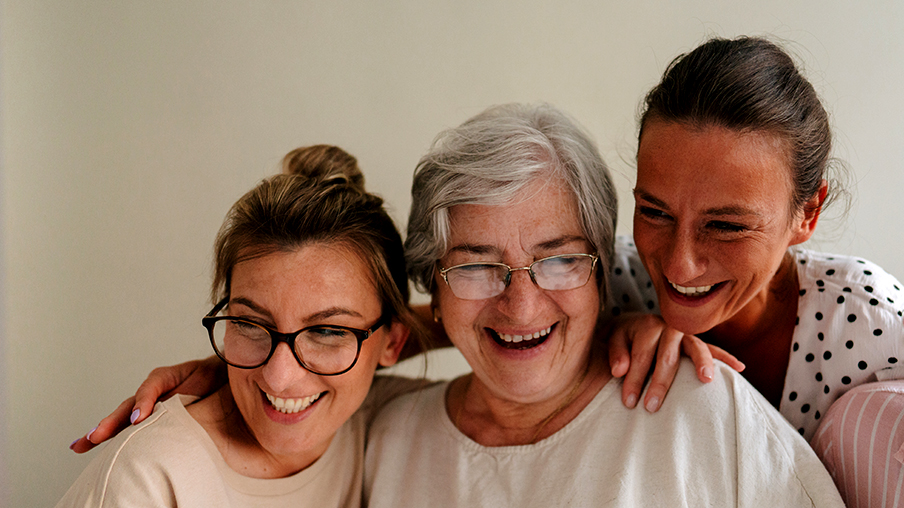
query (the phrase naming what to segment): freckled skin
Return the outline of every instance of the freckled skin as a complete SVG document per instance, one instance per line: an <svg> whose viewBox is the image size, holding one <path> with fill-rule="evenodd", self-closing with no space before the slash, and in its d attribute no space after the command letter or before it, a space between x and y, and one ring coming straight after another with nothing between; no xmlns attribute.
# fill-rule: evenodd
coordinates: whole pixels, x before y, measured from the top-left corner
<svg viewBox="0 0 904 508"><path fill-rule="evenodd" d="M247 476L269 478L288 476L310 465L325 452L337 430L358 408L366 397L377 365L393 365L407 334L399 324L382 327L363 342L357 363L349 372L335 376L317 376L301 367L286 344L280 344L267 364L254 369L229 368L229 385L218 397L211 396L189 407L189 411L209 432L231 467ZM317 324L329 324L368 329L379 319L382 309L371 275L365 264L346 248L324 243L314 243L290 252L280 251L239 263L232 272L228 314L249 318L286 333ZM261 392L285 399L298 399L321 393L320 399L304 411L289 415L276 412ZM232 402L240 411L229 410Z"/></svg>
<svg viewBox="0 0 904 508"><path fill-rule="evenodd" d="M815 216L791 212L791 178L782 141L775 136L761 132L744 133L716 126L698 128L654 120L645 125L638 152L638 175L635 195L634 238L641 257L653 280L664 318L669 325L685 333L700 334L725 323L752 324L768 318L770 286L780 282L773 280L781 265L788 247L808 240L815 225ZM680 298L668 281L683 286L720 285L700 302Z"/></svg>

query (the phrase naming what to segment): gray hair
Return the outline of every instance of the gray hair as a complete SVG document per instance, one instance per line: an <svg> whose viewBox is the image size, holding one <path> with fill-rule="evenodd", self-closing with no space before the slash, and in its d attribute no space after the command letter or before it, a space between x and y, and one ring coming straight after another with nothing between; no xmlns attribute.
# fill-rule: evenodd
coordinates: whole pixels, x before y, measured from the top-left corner
<svg viewBox="0 0 904 508"><path fill-rule="evenodd" d="M412 188L412 202L405 247L409 276L421 291L431 292L435 289L433 274L436 261L446 253L450 229L448 208L462 204L496 205L511 203L519 190L538 177L554 177L563 179L574 193L578 207L582 231L599 255L598 284L603 298L608 290L608 278L614 255L614 235L617 217L617 198L608 169L590 137L565 113L547 104L530 105L513 103L491 107L456 127L441 132L417 165Z"/></svg>

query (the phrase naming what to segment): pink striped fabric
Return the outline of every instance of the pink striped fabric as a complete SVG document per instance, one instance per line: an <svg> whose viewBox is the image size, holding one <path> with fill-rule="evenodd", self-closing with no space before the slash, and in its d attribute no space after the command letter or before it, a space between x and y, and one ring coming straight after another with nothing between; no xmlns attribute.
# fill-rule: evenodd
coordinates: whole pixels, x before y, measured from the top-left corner
<svg viewBox="0 0 904 508"><path fill-rule="evenodd" d="M904 379L863 384L847 392L830 407L811 442L812 446L831 474L848 508L881 508L904 507Z"/></svg>

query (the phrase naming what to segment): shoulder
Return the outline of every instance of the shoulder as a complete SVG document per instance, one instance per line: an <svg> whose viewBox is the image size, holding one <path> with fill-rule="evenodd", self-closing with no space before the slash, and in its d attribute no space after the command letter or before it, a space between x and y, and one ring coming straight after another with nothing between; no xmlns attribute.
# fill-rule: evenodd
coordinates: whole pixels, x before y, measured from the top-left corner
<svg viewBox="0 0 904 508"><path fill-rule="evenodd" d="M852 322L861 317L879 317L885 319L899 330L904 328L904 286L893 276L877 265L863 258L815 252L803 249L792 249L792 253L797 264L800 292L800 308L831 302L838 304L856 305L861 307L863 316L844 316Z"/></svg>
<svg viewBox="0 0 904 508"><path fill-rule="evenodd" d="M131 505L164 506L169 505L172 498L172 490L180 477L196 477L199 473L198 462L210 462L205 448L198 440L199 432L206 436L203 429L192 421L184 407L192 398L178 396L157 404L153 413L139 425L126 429L109 442L89 464L58 506L115 506L124 500L132 499ZM211 465L207 471L216 474L216 467ZM143 499L146 503L134 503L137 498Z"/></svg>
<svg viewBox="0 0 904 508"><path fill-rule="evenodd" d="M702 417L704 423L714 420L723 426L717 428L705 441L725 441L717 444L706 444L701 446L718 446L729 456L735 457L737 474L739 505L758 506L776 503L784 507L789 499L808 500L811 506L843 506L831 478L811 448L803 438L771 404L738 373L717 360L713 381L704 385L697 381L692 368L679 369L683 398L677 401L681 407L673 409L679 413L694 412L684 418L701 418L700 414L711 413ZM763 491L763 477L770 478L768 484L781 487ZM669 399L663 407L675 404L670 390ZM681 367L692 367L688 360ZM695 421L695 430L700 426Z"/></svg>

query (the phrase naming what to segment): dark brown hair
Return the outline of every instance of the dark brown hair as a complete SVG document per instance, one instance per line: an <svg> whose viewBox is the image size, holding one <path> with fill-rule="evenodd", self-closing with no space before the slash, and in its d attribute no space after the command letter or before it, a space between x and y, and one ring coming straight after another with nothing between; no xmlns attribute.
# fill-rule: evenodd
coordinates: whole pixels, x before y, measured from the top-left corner
<svg viewBox="0 0 904 508"><path fill-rule="evenodd" d="M709 40L690 52L676 57L664 72L662 79L645 97L638 139L642 138L644 126L650 119L681 123L700 128L716 125L739 131L766 131L783 139L787 152L786 157L790 168L793 188L791 208L796 213L818 192L825 176L832 144L832 137L827 114L810 82L803 77L791 57L779 46L763 38L741 37L731 40L716 38Z"/></svg>

